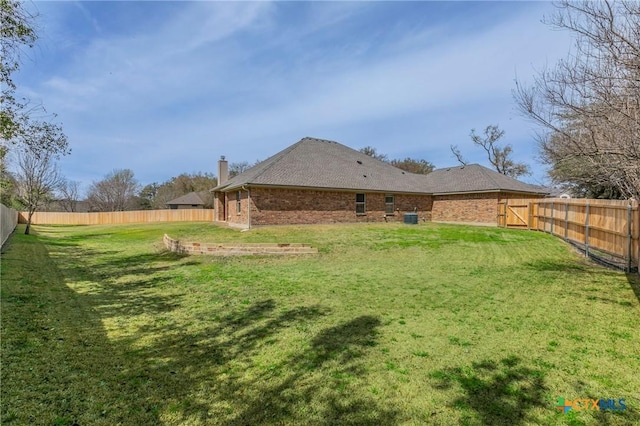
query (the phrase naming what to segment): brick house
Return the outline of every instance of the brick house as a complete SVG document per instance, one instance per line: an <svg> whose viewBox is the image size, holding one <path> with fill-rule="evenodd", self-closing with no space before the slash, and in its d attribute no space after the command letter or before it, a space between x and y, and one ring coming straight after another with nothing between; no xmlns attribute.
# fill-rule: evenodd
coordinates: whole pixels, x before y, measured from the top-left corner
<svg viewBox="0 0 640 426"><path fill-rule="evenodd" d="M542 197L546 192L539 187L520 182L479 165L470 165L439 169L427 175L420 175L409 173L333 141L310 138L303 139L235 177L227 179L228 166L223 156L219 163L219 185L212 190L214 197L215 220L233 226L245 228L264 225L402 221L405 213L415 212L422 221L467 222L497 224L498 202L505 199Z"/></svg>
<svg viewBox="0 0 640 426"><path fill-rule="evenodd" d="M208 194L204 193L194 192L189 193L175 199L169 201L165 203L169 209L204 209L207 203L204 200L208 198Z"/></svg>

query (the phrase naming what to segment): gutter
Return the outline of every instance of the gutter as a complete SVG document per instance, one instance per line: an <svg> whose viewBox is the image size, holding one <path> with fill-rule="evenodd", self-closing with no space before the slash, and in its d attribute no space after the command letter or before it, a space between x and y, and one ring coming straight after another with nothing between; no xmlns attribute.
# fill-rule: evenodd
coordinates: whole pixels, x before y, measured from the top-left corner
<svg viewBox="0 0 640 426"><path fill-rule="evenodd" d="M505 193L523 195L545 195L549 193L545 192L532 192L520 191L501 189L486 189L488 190L467 191L445 192L436 192L432 193L433 196L456 195L478 194L499 193Z"/></svg>

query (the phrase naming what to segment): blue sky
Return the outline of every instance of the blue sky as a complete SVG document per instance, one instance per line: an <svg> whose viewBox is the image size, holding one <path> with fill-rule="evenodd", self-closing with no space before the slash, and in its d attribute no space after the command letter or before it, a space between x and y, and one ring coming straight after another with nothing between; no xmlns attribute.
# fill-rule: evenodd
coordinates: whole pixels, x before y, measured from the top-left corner
<svg viewBox="0 0 640 426"><path fill-rule="evenodd" d="M40 41L27 55L16 81L22 93L58 115L71 144L72 154L61 161L61 169L68 178L82 182L84 189L113 169L131 168L141 183L162 182L183 172L215 172L217 159L224 154L230 162L262 160L306 136L334 140L356 149L371 145L392 158L424 158L440 168L457 164L448 147L457 144L469 161L488 165L483 151L472 144L469 133L495 123L507 132L503 142L513 144L516 159L530 163L535 173L525 181L543 183L545 172L536 159L535 126L517 112L511 93L515 77L529 82L536 71L568 54L571 41L567 34L555 31L541 23L543 16L553 13L553 6L546 2L36 2L28 6L37 9Z"/></svg>

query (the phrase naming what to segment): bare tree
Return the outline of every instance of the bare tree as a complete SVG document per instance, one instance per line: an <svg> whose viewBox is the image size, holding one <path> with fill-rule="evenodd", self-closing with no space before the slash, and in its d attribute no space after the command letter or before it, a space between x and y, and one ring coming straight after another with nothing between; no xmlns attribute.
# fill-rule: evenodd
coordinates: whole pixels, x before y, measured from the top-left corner
<svg viewBox="0 0 640 426"><path fill-rule="evenodd" d="M246 161L242 161L244 162L238 162L230 163L228 171L228 175L229 179L234 177L244 172L253 166Z"/></svg>
<svg viewBox="0 0 640 426"><path fill-rule="evenodd" d="M514 161L511 157L513 148L508 144L503 147L498 146L497 143L505 134L504 130L500 130L497 125L488 125L484 131L484 138L476 133L475 129L472 129L470 135L473 142L484 149L487 154L489 161L492 165L499 173L515 178L530 174L530 170L528 165L524 163Z"/></svg>
<svg viewBox="0 0 640 426"><path fill-rule="evenodd" d="M452 153L456 158L459 163L463 165L463 166L468 164L468 160L465 159L462 154L457 145L450 145L450 149Z"/></svg>
<svg viewBox="0 0 640 426"><path fill-rule="evenodd" d="M133 172L129 169L115 170L106 175L104 179L97 182L93 182L89 189L87 198L91 209L97 211L123 211L131 209L135 204L135 196L138 191L139 186Z"/></svg>
<svg viewBox="0 0 640 426"><path fill-rule="evenodd" d="M512 157L513 150L512 146L508 144L503 147L498 146L497 142L504 136L505 132L496 125L488 125L483 132L484 137L477 134L475 129L471 130L470 136L474 144L482 148L487 154L488 159L490 163L497 172L515 178L530 174L530 168L526 163L514 161ZM470 163L463 156L457 145L450 145L450 150L459 163L464 166Z"/></svg>
<svg viewBox="0 0 640 426"><path fill-rule="evenodd" d="M66 179L62 179L62 180L59 186L59 191L60 197L59 202L61 207L67 212L77 212L77 204L79 200L80 188L80 184L79 182Z"/></svg>
<svg viewBox="0 0 640 426"><path fill-rule="evenodd" d="M51 197L60 184L62 179L55 162L56 157L54 153L50 151L36 151L27 149L19 152L17 156L18 159L17 164L18 169L17 173L18 195L21 201L26 207L28 216L25 233L29 235L33 213L44 203Z"/></svg>
<svg viewBox="0 0 640 426"><path fill-rule="evenodd" d="M557 3L557 13L544 21L554 28L571 32L575 37L573 51L553 68L544 70L537 74L531 87L517 82L514 96L520 110L543 128L539 140L542 157L555 173L551 176L558 182L597 188L604 187L614 188L625 197L640 197L640 30L640 1L620 1L576 2L563 0Z"/></svg>

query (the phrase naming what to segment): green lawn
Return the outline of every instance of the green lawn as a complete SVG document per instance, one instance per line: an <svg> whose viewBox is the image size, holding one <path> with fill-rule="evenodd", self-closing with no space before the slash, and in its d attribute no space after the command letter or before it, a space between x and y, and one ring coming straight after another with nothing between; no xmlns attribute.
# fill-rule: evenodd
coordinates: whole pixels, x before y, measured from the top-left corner
<svg viewBox="0 0 640 426"><path fill-rule="evenodd" d="M264 228L241 232L205 224L155 224L118 226L34 227L35 236L14 235L2 258L1 423L57 425L354 424L506 424L636 424L640 422L640 281L633 276L591 265L558 239L540 233L489 228L430 224L414 226L394 224ZM163 251L160 241L164 232L173 237L211 242L311 242L321 253L296 257L184 257ZM565 415L555 408L558 398L625 399L626 411L571 411Z"/></svg>

